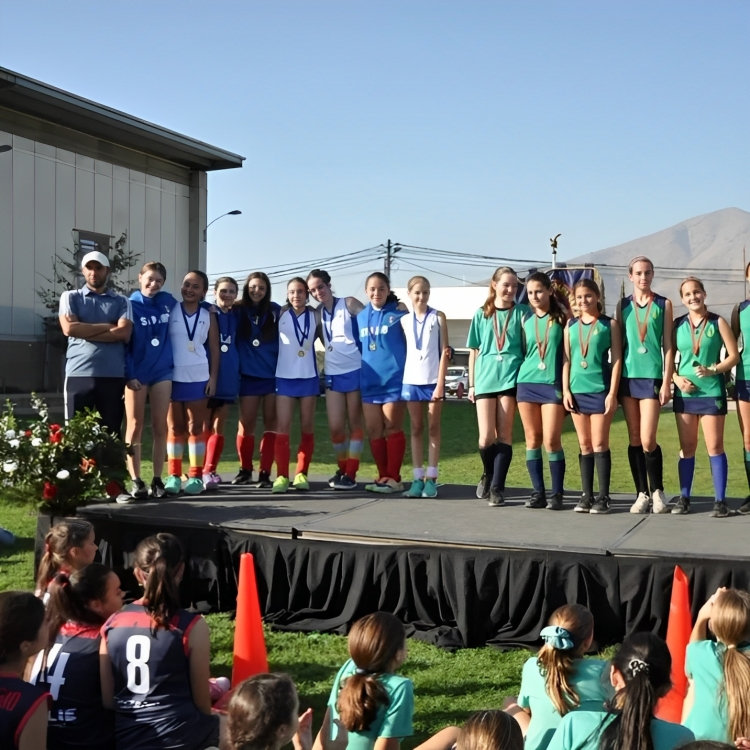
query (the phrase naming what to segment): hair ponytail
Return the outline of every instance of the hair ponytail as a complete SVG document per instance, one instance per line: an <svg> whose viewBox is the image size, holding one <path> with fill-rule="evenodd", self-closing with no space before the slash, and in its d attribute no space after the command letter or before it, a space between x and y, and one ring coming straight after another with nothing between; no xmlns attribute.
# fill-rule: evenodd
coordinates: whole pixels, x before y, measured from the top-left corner
<svg viewBox="0 0 750 750"><path fill-rule="evenodd" d="M83 547L94 528L92 524L83 520L71 520L61 522L53 526L45 537L43 554L38 567L36 583L37 590L42 593L46 591L51 579L65 564L70 550L74 547Z"/></svg>
<svg viewBox="0 0 750 750"><path fill-rule="evenodd" d="M535 272L527 277L525 281L526 286L530 282L537 282L542 284L549 292L549 312L550 318L564 328L567 324L568 316L566 312L561 306L554 291L552 281L546 273L542 272Z"/></svg>
<svg viewBox="0 0 750 750"><path fill-rule="evenodd" d="M154 620L153 634L160 628L169 629L171 620L178 612L180 605L179 589L175 578L183 561L183 549L177 537L168 533L160 533L143 540L135 550L134 561L135 565L145 576L143 597L146 610Z"/></svg>
<svg viewBox="0 0 750 750"><path fill-rule="evenodd" d="M496 291L493 285L498 283L504 274L510 274L517 277L516 271L508 266L503 266L496 269L489 283L488 295L482 307L485 319L492 317L495 312L495 305Z"/></svg>

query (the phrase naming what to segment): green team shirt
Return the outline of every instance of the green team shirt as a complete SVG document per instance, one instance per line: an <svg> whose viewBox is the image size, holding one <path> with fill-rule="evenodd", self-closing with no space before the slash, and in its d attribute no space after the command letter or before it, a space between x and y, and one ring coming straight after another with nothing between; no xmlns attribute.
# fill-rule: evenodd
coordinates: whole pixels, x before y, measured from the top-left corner
<svg viewBox="0 0 750 750"><path fill-rule="evenodd" d="M611 369L608 358L608 354L611 347L611 317L601 314L598 319L589 324L581 325L584 344L589 334L589 330L593 327L590 335L587 353L584 358L581 351L581 341L579 337L579 319L575 318L568 321L568 325L570 352L570 387L571 393L600 393L608 391L610 387ZM585 360L587 367L581 366Z"/></svg>
<svg viewBox="0 0 750 750"><path fill-rule="evenodd" d="M622 378L663 379L663 362L662 353L666 298L660 295L654 294L648 317L645 340L641 344L638 321L644 322L648 305L642 306L636 304L632 295L621 300L621 322L623 342L623 363Z"/></svg>
<svg viewBox="0 0 750 750"><path fill-rule="evenodd" d="M736 369L736 376L737 380L746 380L750 379L750 300L745 300L736 307L733 315L737 315L739 322L739 335L741 348L741 353L740 360Z"/></svg>
<svg viewBox="0 0 750 750"><path fill-rule="evenodd" d="M695 374L693 363L697 363L707 367L717 364L720 360L720 356L723 342L719 329L719 315L709 312L705 324L705 330L700 341L700 348L697 355L693 353L693 344L691 334L691 322L688 314L682 316L675 321L675 331L676 347L680 354L680 362L677 368L677 374L686 378L697 387L693 392L680 392L684 399L702 397L721 399L726 399L725 378L723 374L708 376L701 378ZM701 329L694 329L696 342L701 333Z"/></svg>
<svg viewBox="0 0 750 750"><path fill-rule="evenodd" d="M539 316L532 310L523 315L523 334L525 346L525 356L518 374L517 382L523 383L556 385L560 390L562 379L562 367L564 347L563 342L563 327L547 314ZM544 367L540 368L542 361L537 344L537 339L543 344L546 332L548 332L547 343L544 360Z"/></svg>
<svg viewBox="0 0 750 750"><path fill-rule="evenodd" d="M493 323L493 317L486 318L481 307L474 315L470 328L467 341L467 348L478 350L474 368L474 381L475 395L497 392L515 388L519 369L524 358L522 326L523 316L531 310L524 304L516 304L511 308L504 310L496 310L494 314L497 321L498 333L502 333L506 319L510 316L502 351L498 352Z"/></svg>

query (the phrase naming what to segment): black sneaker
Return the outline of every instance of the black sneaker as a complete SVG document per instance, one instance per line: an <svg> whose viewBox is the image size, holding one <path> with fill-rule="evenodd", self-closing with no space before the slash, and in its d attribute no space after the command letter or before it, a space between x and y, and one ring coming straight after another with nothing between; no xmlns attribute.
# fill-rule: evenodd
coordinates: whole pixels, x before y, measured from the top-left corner
<svg viewBox="0 0 750 750"><path fill-rule="evenodd" d="M729 509L726 501L716 501L713 509L709 516L715 518L727 518L730 514Z"/></svg>
<svg viewBox="0 0 750 750"><path fill-rule="evenodd" d="M502 491L494 488L490 488L488 504L491 507L499 507L505 504L505 499Z"/></svg>
<svg viewBox="0 0 750 750"><path fill-rule="evenodd" d="M686 497L681 495L673 505L671 510L671 514L688 514L690 511L690 499Z"/></svg>
<svg viewBox="0 0 750 750"><path fill-rule="evenodd" d="M163 498L166 494L165 487L161 477L153 477L150 487L150 491L151 497L156 498Z"/></svg>
<svg viewBox="0 0 750 750"><path fill-rule="evenodd" d="M328 480L328 484L330 488L335 488L336 483L340 480L343 475L342 469L337 469L333 477Z"/></svg>
<svg viewBox="0 0 750 750"><path fill-rule="evenodd" d="M252 470L247 470L243 468L240 468L239 472L231 482L232 485L245 485L253 483L252 473L253 474Z"/></svg>
<svg viewBox="0 0 750 750"><path fill-rule="evenodd" d="M583 496L577 504L574 509L575 512L584 513L590 513L592 508L593 502L592 498L587 497Z"/></svg>
<svg viewBox="0 0 750 750"><path fill-rule="evenodd" d="M476 491L476 495L478 499L488 499L490 496L490 492L491 476L489 479L484 473L479 481Z"/></svg>
<svg viewBox="0 0 750 750"><path fill-rule="evenodd" d="M138 479L133 480L130 487L130 492L131 496L135 499L143 499L148 497L148 488L145 483L141 478L136 478Z"/></svg>
<svg viewBox="0 0 750 750"><path fill-rule="evenodd" d="M563 496L560 492L549 497L546 504L546 509L558 511L563 509Z"/></svg>
<svg viewBox="0 0 750 750"><path fill-rule="evenodd" d="M333 489L338 490L352 490L357 488L357 482L346 474L342 474L338 480L333 484Z"/></svg>
<svg viewBox="0 0 750 750"><path fill-rule="evenodd" d="M269 472L260 471L258 480L257 487L261 489L269 489L273 487L273 483L270 479L270 475Z"/></svg>
<svg viewBox="0 0 750 750"><path fill-rule="evenodd" d="M547 505L547 500L544 492L539 492L535 491L531 493L530 499L525 502L525 508L536 509L544 509Z"/></svg>
<svg viewBox="0 0 750 750"><path fill-rule="evenodd" d="M610 512L610 498L606 496L598 499L592 504L590 511L591 514L606 514Z"/></svg>
<svg viewBox="0 0 750 750"><path fill-rule="evenodd" d="M737 512L742 515L746 515L750 514L750 496L748 496L743 504L739 508Z"/></svg>

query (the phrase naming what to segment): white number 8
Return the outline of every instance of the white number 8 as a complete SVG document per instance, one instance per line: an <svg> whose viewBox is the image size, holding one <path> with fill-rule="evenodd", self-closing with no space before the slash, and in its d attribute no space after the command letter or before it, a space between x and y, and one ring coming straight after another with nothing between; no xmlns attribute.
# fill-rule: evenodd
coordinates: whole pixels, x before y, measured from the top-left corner
<svg viewBox="0 0 750 750"><path fill-rule="evenodd" d="M144 635L134 635L128 638L126 645L127 673L127 687L130 692L137 694L147 694L150 689L150 677L148 663L150 652L150 639Z"/></svg>

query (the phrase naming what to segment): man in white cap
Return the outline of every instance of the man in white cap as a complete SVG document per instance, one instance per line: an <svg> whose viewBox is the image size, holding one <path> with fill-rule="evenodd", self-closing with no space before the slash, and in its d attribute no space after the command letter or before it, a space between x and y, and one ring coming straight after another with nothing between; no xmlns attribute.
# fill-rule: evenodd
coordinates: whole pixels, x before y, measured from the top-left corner
<svg viewBox="0 0 750 750"><path fill-rule="evenodd" d="M60 299L59 318L63 333L69 337L67 352L66 373L64 390L66 420L87 407L99 411L103 427L119 436L124 415L125 347L132 332L132 314L129 299L106 287L111 267L107 256L96 250L83 255L81 268L86 283L81 289L63 292Z"/></svg>

